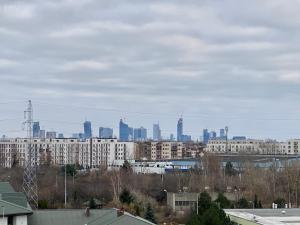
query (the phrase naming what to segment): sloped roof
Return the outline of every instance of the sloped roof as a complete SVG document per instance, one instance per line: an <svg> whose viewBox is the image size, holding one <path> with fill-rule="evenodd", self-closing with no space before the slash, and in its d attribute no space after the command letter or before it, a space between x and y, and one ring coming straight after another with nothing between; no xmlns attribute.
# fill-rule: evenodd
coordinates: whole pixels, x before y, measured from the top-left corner
<svg viewBox="0 0 300 225"><path fill-rule="evenodd" d="M15 191L12 186L11 186L9 182L0 182L0 194L5 193L11 193L15 192Z"/></svg>
<svg viewBox="0 0 300 225"><path fill-rule="evenodd" d="M15 192L12 186L7 182L0 182L0 205L1 211L4 210L4 214L7 215L16 215L31 214L32 210L28 204L25 195L22 193Z"/></svg>
<svg viewBox="0 0 300 225"><path fill-rule="evenodd" d="M92 225L128 225L126 224L135 225L154 225L154 224L139 217L136 217L126 212L123 216L118 217L116 209L112 209L90 210L90 216L86 217L84 209L79 210L40 210L34 211L33 215L28 217L28 225L63 225L61 224L68 225L85 225L83 224Z"/></svg>

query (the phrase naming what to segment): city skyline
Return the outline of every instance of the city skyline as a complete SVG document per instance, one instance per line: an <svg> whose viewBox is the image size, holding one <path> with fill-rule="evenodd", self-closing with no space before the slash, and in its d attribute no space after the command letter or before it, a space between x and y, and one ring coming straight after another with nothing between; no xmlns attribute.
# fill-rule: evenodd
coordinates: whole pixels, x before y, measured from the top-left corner
<svg viewBox="0 0 300 225"><path fill-rule="evenodd" d="M176 137L176 122L181 114L185 121L185 133L195 138L200 136L204 128L217 131L221 127L230 126L230 135L243 135L254 138L269 138L284 139L300 137L298 129L300 125L299 111L300 79L298 62L299 50L299 37L297 20L299 16L297 9L300 3L293 0L288 4L282 0L275 0L270 3L258 1L239 2L229 1L151 1L124 1L120 2L91 0L72 2L74 1L62 0L54 4L41 1L3 1L0 7L0 96L1 94L0 132L9 136L21 136L22 113L26 100L31 99L34 104L34 118L50 131L54 129L69 136L75 131L81 130L81 122L86 118L94 122L96 126L117 128L119 119L123 118L134 127L145 126L150 132L154 122L159 121L162 128L162 136L166 137L173 133Z"/></svg>
<svg viewBox="0 0 300 225"><path fill-rule="evenodd" d="M74 137L79 138L100 137L100 128L109 129L112 130L107 132L113 132L113 137L120 138L120 123L115 126L104 126L103 123L98 122L94 122L91 120L86 120L75 122L49 120L44 123L42 120L34 120L33 127L33 136L37 137L37 133L35 131L35 127L36 125L42 134L42 137L47 136L53 137L55 132L56 137L63 135L64 138L70 138ZM176 141L180 135L181 137L180 141L188 141L190 136L192 141L200 141L204 140L204 144L206 142L207 138L212 139L219 137L224 138L224 133L227 126L210 128L208 127L198 128L199 132L193 132L197 135L190 135L191 131L181 128L180 129L182 133L178 135L177 133L178 129L178 124L183 125L183 119L182 115L173 121L174 130L166 130L154 121L149 127L139 124L135 126L136 123L132 120L128 120L134 123L127 122L127 119L120 119L127 125L129 129L129 140L134 140L134 134L137 129L146 129L146 137L139 140L153 139L153 129L150 128L155 125L159 125L160 132L162 140L169 140L171 135L175 136ZM285 138L282 137L278 138L267 136L266 137L245 135L245 133L232 133L231 128L229 133L228 138L239 137L246 137L250 139L276 139L282 141L289 139L298 138L298 136L293 136ZM52 125L50 125L50 128L44 125L52 122L55 124L72 124L73 127L76 123L76 130L69 130L69 132L63 132L64 129L56 128ZM6 133L0 133L0 135L4 135L11 138L14 137L21 137L21 138L26 136L26 131L22 129L14 131L11 132L18 135L7 135ZM11 119L5 119L0 122L11 122ZM205 130L208 136L205 138ZM88 131L88 135L84 134ZM185 122L183 126L186 126ZM176 124L176 120L177 122L177 127ZM23 122L22 120L19 121Z"/></svg>

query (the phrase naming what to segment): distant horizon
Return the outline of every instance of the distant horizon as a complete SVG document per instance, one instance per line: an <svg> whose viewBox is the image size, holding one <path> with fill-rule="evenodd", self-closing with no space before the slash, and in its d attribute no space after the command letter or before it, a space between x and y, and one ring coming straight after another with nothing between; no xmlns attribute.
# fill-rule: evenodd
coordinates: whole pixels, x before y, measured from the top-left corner
<svg viewBox="0 0 300 225"><path fill-rule="evenodd" d="M138 128L143 127L147 129L147 138L150 139L153 137L152 127L154 123L155 124L159 123L162 133L166 134L166 131L161 124L164 124L162 120L154 122L153 123L150 128L142 124L135 126L127 121L127 119L122 117L117 121L113 122L118 124L115 126L109 126L101 125L99 122L97 123L87 118L83 120L78 122L65 120L65 121L52 119L48 120L39 120L34 117L34 122L39 122L40 124L41 130L50 131L48 132L54 131L57 135L61 133L64 134L64 138L72 138L73 134L83 133L83 125L85 121L90 121L92 125L92 131L93 137L99 137L99 127L105 127L112 128L114 137L119 138L119 127L118 125L121 119L131 127L134 128ZM182 116L183 120L184 134L191 135L193 141L202 141L203 129L208 129L209 132L214 130L217 134L217 138L221 129L226 127L220 127L216 129L211 129L207 127L199 128L199 136L192 135L189 131L185 129L185 116L180 115L177 120L174 120L174 132L162 136L163 139L166 140L170 138L170 134L173 134L176 140L176 126L179 118ZM297 136L293 137L284 138L262 137L256 136L254 137L243 134L232 134L229 125L229 131L228 138L230 139L237 136L244 136L248 139L259 139L263 140L270 139L275 139L279 141L284 141L288 139L297 139ZM1 130L2 126L0 126L0 132L1 136L4 135L9 138L26 138L26 131L21 129L19 130L13 130L7 134ZM65 129L65 126L73 126L80 128L77 130L69 130L69 132L64 132L60 130ZM0 124L4 122L10 124L12 120L8 118L9 119L0 120ZM27 101L22 102L18 102L17 104L24 103L24 107L23 112L26 108ZM114 112L117 110L110 109L106 109L106 111L110 112ZM12 103L0 103L1 104L8 105L12 104L16 104L16 102ZM26 119L20 119L20 126ZM58 127L51 126L51 124L61 124L56 126ZM142 112L132 112L130 113L142 114ZM34 116L35 114L39 115L40 114L34 110ZM22 111L21 111L19 116L22 115ZM35 108L34 105L34 100L33 103L33 108ZM90 109L94 110L97 108L92 108ZM190 119L194 117L186 117ZM73 107L75 108L81 108L80 107ZM8 134L15 134L16 135L10 135ZM171 118L173 119L174 114ZM45 105L44 103L40 105ZM85 109L87 107L82 107ZM47 126L52 127L48 128Z"/></svg>

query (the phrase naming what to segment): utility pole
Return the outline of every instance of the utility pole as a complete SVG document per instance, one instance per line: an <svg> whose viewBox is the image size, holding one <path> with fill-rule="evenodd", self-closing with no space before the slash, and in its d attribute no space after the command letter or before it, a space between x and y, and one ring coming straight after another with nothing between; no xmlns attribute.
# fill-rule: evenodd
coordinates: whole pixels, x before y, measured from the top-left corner
<svg viewBox="0 0 300 225"><path fill-rule="evenodd" d="M32 131L33 119L33 112L32 103L29 99L27 108L24 112L25 122L23 123L26 127L27 131L27 150L25 154L25 167L23 177L23 191L26 196L29 203L33 209L37 209L38 207L38 196L37 175L37 152L35 148L33 148L32 141L33 135Z"/></svg>
<svg viewBox="0 0 300 225"><path fill-rule="evenodd" d="M65 175L64 173L65 177L63 178L65 178L64 183L65 181L65 209L67 206L67 178L66 167L66 163L65 166Z"/></svg>

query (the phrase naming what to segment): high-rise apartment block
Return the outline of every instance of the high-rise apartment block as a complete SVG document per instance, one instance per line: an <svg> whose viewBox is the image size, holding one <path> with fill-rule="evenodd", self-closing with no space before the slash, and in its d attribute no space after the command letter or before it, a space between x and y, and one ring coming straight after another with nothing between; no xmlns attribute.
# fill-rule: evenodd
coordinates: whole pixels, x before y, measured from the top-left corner
<svg viewBox="0 0 300 225"><path fill-rule="evenodd" d="M32 146L37 155L37 164L41 165L46 163L49 164L62 166L68 164L77 164L85 168L92 168L107 167L114 164L115 161L120 160L133 160L135 155L136 145L134 142L120 142L116 139L101 139L97 138L83 139L69 139L33 139ZM17 138L15 139L0 139L0 160L0 166L7 167L12 167L12 165L25 166L25 156L28 146L28 139Z"/></svg>

